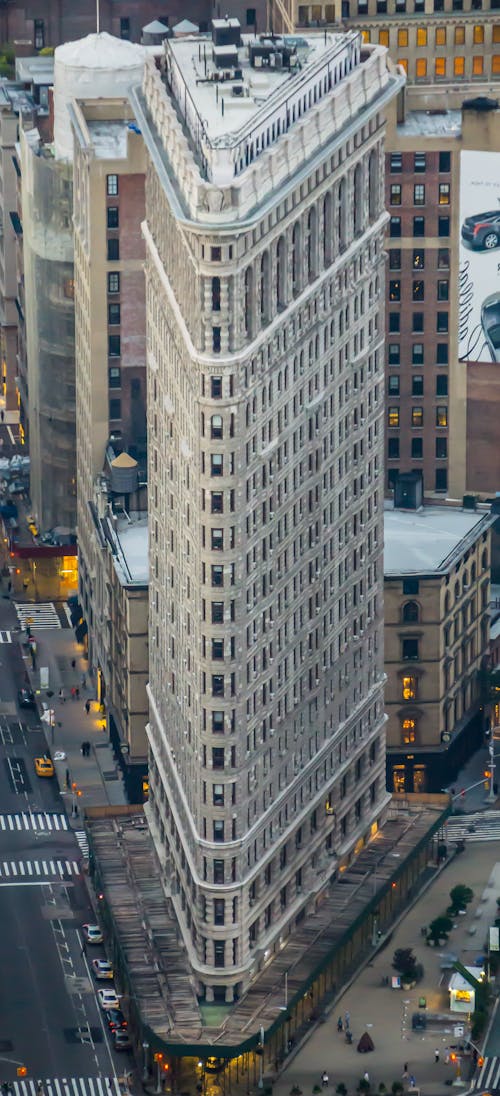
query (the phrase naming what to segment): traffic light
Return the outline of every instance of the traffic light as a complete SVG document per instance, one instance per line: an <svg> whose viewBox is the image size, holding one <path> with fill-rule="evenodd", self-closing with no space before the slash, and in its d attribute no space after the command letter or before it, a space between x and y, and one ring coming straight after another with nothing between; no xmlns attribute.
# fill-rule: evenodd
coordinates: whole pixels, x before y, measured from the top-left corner
<svg viewBox="0 0 500 1096"><path fill-rule="evenodd" d="M480 1068L481 1067L484 1065L484 1058L483 1056L479 1056L477 1060L477 1064Z"/></svg>
<svg viewBox="0 0 500 1096"><path fill-rule="evenodd" d="M18 1077L24 1077L26 1076L28 1071L26 1066L22 1065L23 1066L18 1066L16 1071Z"/></svg>
<svg viewBox="0 0 500 1096"><path fill-rule="evenodd" d="M450 1055L450 1060L453 1064L454 1063L457 1061L457 1056L455 1052L451 1052Z"/></svg>
<svg viewBox="0 0 500 1096"><path fill-rule="evenodd" d="M154 1055L154 1061L157 1062L161 1062L163 1059L163 1053L159 1052L156 1052Z"/></svg>
<svg viewBox="0 0 500 1096"><path fill-rule="evenodd" d="M484 773L484 777L486 778L490 778L492 774L490 769L485 769Z"/></svg>

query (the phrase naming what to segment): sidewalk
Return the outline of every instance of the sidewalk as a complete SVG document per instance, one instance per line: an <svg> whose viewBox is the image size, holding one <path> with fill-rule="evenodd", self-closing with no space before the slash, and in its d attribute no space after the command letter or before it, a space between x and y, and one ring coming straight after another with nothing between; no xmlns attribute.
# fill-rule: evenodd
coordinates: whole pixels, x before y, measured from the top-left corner
<svg viewBox="0 0 500 1096"><path fill-rule="evenodd" d="M82 648L76 641L73 630L69 628L34 630L37 647L36 661L37 669L33 672L29 655L23 651L26 670L41 707L42 703L54 711L54 728L42 723L52 758L57 750L65 751L66 760L54 762L61 793L71 798L71 794L66 789L66 770L69 770L71 783L75 782L82 794L77 799L80 817L88 806L119 805L127 803L120 770L109 742L105 721L99 711L93 682L89 680L87 664L82 657ZM50 688L40 690L40 667L48 667ZM81 743L89 741L91 747L89 758L81 754ZM72 686L80 688L79 700L70 699ZM90 700L90 710L87 715L85 703ZM67 813L71 816L71 803L67 803ZM61 687L64 693L64 700L59 697ZM24 633L20 633L20 642L24 642ZM85 674L86 686L81 683Z"/></svg>
<svg viewBox="0 0 500 1096"><path fill-rule="evenodd" d="M409 1075L413 1074L420 1093L444 1096L456 1075L456 1069L450 1064L445 1064L445 1048L462 1041L454 1032L454 1025L463 1022L459 1013L451 1024L425 1031L412 1031L412 1015L419 1012L419 997L426 997L427 1013L448 1012L449 1002L447 987L449 972L440 970L443 952L451 952L469 966L483 951L487 926L495 921L496 896L500 891L500 865L495 867L498 852L493 842L470 847L451 862L409 912L382 948L347 990L326 1022L318 1028L281 1075L274 1087L274 1096L289 1096L292 1085L298 1085L306 1096L319 1084L322 1071L327 1071L330 1081L326 1096L335 1092L337 1084L344 1083L349 1092L355 1092L361 1078L367 1070L373 1093L382 1082L390 1093L393 1082L402 1080L403 1068L407 1062ZM473 889L474 898L465 916L457 918L449 940L443 948L433 949L427 946L421 932L421 927L427 925L449 905L449 892L454 885L465 882ZM424 967L424 978L412 991L395 990L383 984L383 979L392 975L392 957L397 947L411 947ZM347 1046L344 1035L337 1032L337 1017L346 1013L350 1013L350 1026L353 1033L353 1045ZM359 1039L366 1030L372 1038L376 1049L369 1054L359 1054L356 1049ZM440 1062L435 1062L435 1049L440 1050ZM469 1067L467 1062L463 1071L466 1078ZM461 1092L467 1092L468 1084L464 1083Z"/></svg>

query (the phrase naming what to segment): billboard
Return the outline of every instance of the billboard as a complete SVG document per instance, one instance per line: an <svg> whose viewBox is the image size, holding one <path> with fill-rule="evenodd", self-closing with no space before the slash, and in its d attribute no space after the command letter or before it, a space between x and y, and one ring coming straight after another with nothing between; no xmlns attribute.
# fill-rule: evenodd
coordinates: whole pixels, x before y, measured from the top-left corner
<svg viewBox="0 0 500 1096"><path fill-rule="evenodd" d="M459 332L459 360L465 363L485 363L500 362L500 153L469 151L461 151L460 194Z"/></svg>

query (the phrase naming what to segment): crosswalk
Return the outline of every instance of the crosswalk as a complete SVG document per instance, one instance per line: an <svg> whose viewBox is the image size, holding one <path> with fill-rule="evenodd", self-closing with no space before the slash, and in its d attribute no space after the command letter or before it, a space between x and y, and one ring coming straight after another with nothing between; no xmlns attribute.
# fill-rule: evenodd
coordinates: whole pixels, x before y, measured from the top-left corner
<svg viewBox="0 0 500 1096"><path fill-rule="evenodd" d="M10 1086L15 1096L120 1096L122 1090L117 1077L65 1077L50 1079L25 1079L12 1082Z"/></svg>
<svg viewBox="0 0 500 1096"><path fill-rule="evenodd" d="M12 636L10 630L0 630L0 643L4 644L12 642Z"/></svg>
<svg viewBox="0 0 500 1096"><path fill-rule="evenodd" d="M446 824L446 833L448 842L463 840L467 843L472 842L483 842L500 840L500 812L492 811L486 811L478 814L462 815L449 818Z"/></svg>
<svg viewBox="0 0 500 1096"><path fill-rule="evenodd" d="M31 812L7 813L0 814L0 830L7 831L32 831L37 832L48 831L67 831L69 827L68 821L66 815L61 813L41 812L33 809Z"/></svg>
<svg viewBox="0 0 500 1096"><path fill-rule="evenodd" d="M62 624L53 603L49 602L43 603L22 603L14 602L14 606L21 626L25 628L29 625L32 632L39 630L51 628L61 628Z"/></svg>
<svg viewBox="0 0 500 1096"><path fill-rule="evenodd" d="M14 880L29 879L33 881L45 879L58 879L80 874L79 864L75 860L61 859L50 859L48 860L6 860L0 861L0 883L6 880Z"/></svg>
<svg viewBox="0 0 500 1096"><path fill-rule="evenodd" d="M84 858L88 860L89 858L89 847L87 835L84 831L75 831L75 836L81 851Z"/></svg>
<svg viewBox="0 0 500 1096"><path fill-rule="evenodd" d="M500 1056L493 1056L495 1057L485 1058L483 1066L476 1070L475 1074L470 1083L469 1090L494 1090L500 1088Z"/></svg>

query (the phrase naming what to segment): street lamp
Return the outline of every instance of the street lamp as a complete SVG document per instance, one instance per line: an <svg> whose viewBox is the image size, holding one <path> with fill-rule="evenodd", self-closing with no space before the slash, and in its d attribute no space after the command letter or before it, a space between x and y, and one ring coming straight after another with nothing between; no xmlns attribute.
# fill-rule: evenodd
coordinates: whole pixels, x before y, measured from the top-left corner
<svg viewBox="0 0 500 1096"><path fill-rule="evenodd" d="M493 801L495 800L496 796L494 788L495 770L495 765L494 742L491 737L488 748L489 750L489 768L491 773L488 800Z"/></svg>
<svg viewBox="0 0 500 1096"><path fill-rule="evenodd" d="M148 1078L148 1057L149 1043L143 1041L142 1045L143 1053L143 1081L146 1082Z"/></svg>
<svg viewBox="0 0 500 1096"><path fill-rule="evenodd" d="M264 1056L265 1034L264 1028L262 1025L260 1028L260 1052L259 1073L258 1088L263 1090L264 1084Z"/></svg>

